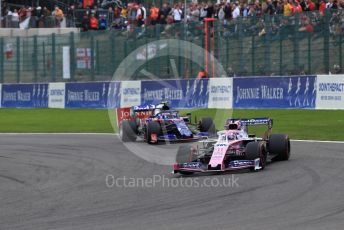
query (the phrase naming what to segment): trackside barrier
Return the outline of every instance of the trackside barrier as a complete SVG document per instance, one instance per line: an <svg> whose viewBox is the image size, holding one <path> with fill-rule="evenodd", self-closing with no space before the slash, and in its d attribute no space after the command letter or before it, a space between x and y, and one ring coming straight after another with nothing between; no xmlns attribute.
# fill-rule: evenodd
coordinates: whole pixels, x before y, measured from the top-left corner
<svg viewBox="0 0 344 230"><path fill-rule="evenodd" d="M48 84L2 84L1 91L1 107L6 108L48 108Z"/></svg>
<svg viewBox="0 0 344 230"><path fill-rule="evenodd" d="M267 108L290 109L344 109L344 75L321 75L319 76L266 77L225 78L205 79L200 80L196 79L149 81L94 82L77 83L21 84L0 84L0 93L1 107L6 108L94 108L100 109L128 107L140 104L153 104L168 100L172 108L231 108L246 109L250 108L261 109Z"/></svg>
<svg viewBox="0 0 344 230"><path fill-rule="evenodd" d="M318 75L317 78L317 92L316 109L344 109L344 75Z"/></svg>
<svg viewBox="0 0 344 230"><path fill-rule="evenodd" d="M316 93L316 76L293 76L291 77L260 77L238 78L234 78L233 107L246 109L253 108L270 108L293 109L295 108L300 109L315 109Z"/></svg>

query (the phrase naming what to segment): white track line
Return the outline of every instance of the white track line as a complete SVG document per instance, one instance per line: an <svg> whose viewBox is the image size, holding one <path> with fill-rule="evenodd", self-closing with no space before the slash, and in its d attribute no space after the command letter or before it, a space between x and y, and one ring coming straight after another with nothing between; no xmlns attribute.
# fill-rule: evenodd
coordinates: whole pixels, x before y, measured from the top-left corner
<svg viewBox="0 0 344 230"><path fill-rule="evenodd" d="M313 140L290 140L293 142L299 142L314 143L335 143L344 144L344 141L329 141Z"/></svg>
<svg viewBox="0 0 344 230"><path fill-rule="evenodd" d="M14 135L12 136L19 135L103 135L118 136L118 134L116 133L0 133L0 135L5 135L3 136L10 135Z"/></svg>
<svg viewBox="0 0 344 230"><path fill-rule="evenodd" d="M118 136L118 133L0 133L0 137L2 135L14 135L12 136L19 135L95 135L114 136ZM292 142L296 142L315 143L333 143L344 144L344 141L330 141L312 140L291 140Z"/></svg>

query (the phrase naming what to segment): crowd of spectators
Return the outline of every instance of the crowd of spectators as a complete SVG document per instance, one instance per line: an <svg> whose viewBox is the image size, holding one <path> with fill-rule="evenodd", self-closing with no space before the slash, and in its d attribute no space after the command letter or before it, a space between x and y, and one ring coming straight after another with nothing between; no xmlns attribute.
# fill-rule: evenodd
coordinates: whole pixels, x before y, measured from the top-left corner
<svg viewBox="0 0 344 230"><path fill-rule="evenodd" d="M206 18L215 18L221 23L226 25L232 20L241 17L245 18L251 16L277 15L290 16L304 12L315 11L319 11L321 15L328 9L336 10L339 9L344 9L344 0L321 0L314 2L311 0L267 0L263 1L257 0L241 0L239 1L224 1L214 4L210 2L190 3L186 8L183 2L176 3L172 5L168 3L164 3L160 8L155 5L147 6L140 3L131 2L126 5L118 4L108 7L105 12L96 6L90 6L87 15L84 19L88 19L93 16L99 21L103 20L103 24L106 24L106 27L120 29L130 26L144 26L159 24L166 24L179 23L183 21L188 22L201 22ZM93 24L86 20L82 24L86 30L88 25ZM98 28L105 28L98 23ZM88 26L93 29L97 27Z"/></svg>
<svg viewBox="0 0 344 230"><path fill-rule="evenodd" d="M67 19L73 19L73 16L71 15L72 11L68 12L65 14L61 8L57 5L54 9L50 9L45 6L32 7L28 6L24 6L20 8L9 7L5 7L3 13L3 27L12 28L24 28L22 29L31 28L43 28L58 27L65 26L74 27L76 24L62 25L62 22L67 22Z"/></svg>
<svg viewBox="0 0 344 230"><path fill-rule="evenodd" d="M344 8L344 0L303 0L257 0L221 1L215 4L208 2L191 3L186 6L181 2L173 4L165 3L160 7L153 4L149 6L136 2L132 2L125 4L118 0L109 2L112 4L85 6L81 5L72 5L63 9L57 6L53 10L43 6L33 7L25 6L18 9L5 6L3 12L5 27L9 27L18 28L25 21L24 28L37 27L80 27L84 30L127 29L135 27L141 27L159 24L163 25L184 22L197 22L201 23L206 18L216 18L221 24L226 25L232 21L239 18L247 18L251 16L255 16L260 17L268 15L272 16L279 15L287 17L304 12L318 11L320 15L324 13L326 9L339 10ZM301 30L309 31L313 30L311 19L304 18L304 25Z"/></svg>

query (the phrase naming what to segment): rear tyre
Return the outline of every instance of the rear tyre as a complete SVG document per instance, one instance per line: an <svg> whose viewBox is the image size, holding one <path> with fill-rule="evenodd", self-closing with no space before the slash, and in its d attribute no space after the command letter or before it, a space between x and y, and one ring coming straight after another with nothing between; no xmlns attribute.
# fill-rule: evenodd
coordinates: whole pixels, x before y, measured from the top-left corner
<svg viewBox="0 0 344 230"><path fill-rule="evenodd" d="M264 169L266 165L267 154L266 153L265 147L263 142L249 142L246 146L245 153L247 161L248 160L254 160L258 158L260 159L260 161L259 166L262 168L260 169Z"/></svg>
<svg viewBox="0 0 344 230"><path fill-rule="evenodd" d="M148 144L157 144L158 142L159 141L153 142L152 141L152 134L157 135L157 137L161 135L162 131L160 123L153 121L148 123L147 122L146 133L146 140Z"/></svg>
<svg viewBox="0 0 344 230"><path fill-rule="evenodd" d="M197 156L191 151L191 145L183 145L179 147L178 150L176 157L176 163L180 164L183 163L189 163L194 161L197 160ZM194 173L192 172L185 172L181 171L178 173L185 175L190 175Z"/></svg>
<svg viewBox="0 0 344 230"><path fill-rule="evenodd" d="M285 161L289 159L290 157L290 140L288 135L282 134L272 134L269 138L269 153L270 153L277 156L274 159L274 160Z"/></svg>
<svg viewBox="0 0 344 230"><path fill-rule="evenodd" d="M123 120L121 123L120 127L119 132L120 139L124 142L135 142L137 137L137 126L135 121Z"/></svg>
<svg viewBox="0 0 344 230"><path fill-rule="evenodd" d="M199 128L201 132L208 132L211 136L211 134L215 134L216 132L215 125L212 119L213 118L207 117L203 118L202 118L199 123Z"/></svg>

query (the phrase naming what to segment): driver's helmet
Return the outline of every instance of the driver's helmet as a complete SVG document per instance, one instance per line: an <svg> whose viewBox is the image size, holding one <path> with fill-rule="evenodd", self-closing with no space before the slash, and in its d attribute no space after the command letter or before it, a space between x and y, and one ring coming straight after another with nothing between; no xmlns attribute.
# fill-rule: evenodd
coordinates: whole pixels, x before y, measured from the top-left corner
<svg viewBox="0 0 344 230"><path fill-rule="evenodd" d="M241 122L239 121L236 121L228 123L228 130L240 130L241 128Z"/></svg>
<svg viewBox="0 0 344 230"><path fill-rule="evenodd" d="M154 108L153 115L155 116L159 114L162 110L160 108L156 108L155 110Z"/></svg>
<svg viewBox="0 0 344 230"><path fill-rule="evenodd" d="M235 133L231 133L227 134L227 139L230 140L235 140L236 138L236 137Z"/></svg>

